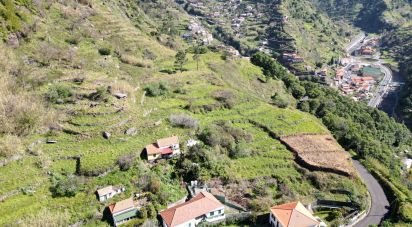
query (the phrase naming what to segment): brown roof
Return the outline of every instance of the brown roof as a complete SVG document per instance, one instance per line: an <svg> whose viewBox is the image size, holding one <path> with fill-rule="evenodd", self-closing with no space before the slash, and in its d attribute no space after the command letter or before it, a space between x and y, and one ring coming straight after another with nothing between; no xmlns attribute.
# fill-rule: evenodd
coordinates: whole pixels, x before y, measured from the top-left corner
<svg viewBox="0 0 412 227"><path fill-rule="evenodd" d="M135 207L134 203L133 198L129 198L124 200L123 200L109 206L109 210L110 210L112 214L118 213L119 212L130 208L134 208Z"/></svg>
<svg viewBox="0 0 412 227"><path fill-rule="evenodd" d="M150 144L151 145L147 145L145 148L148 155L157 154L161 153L162 151L158 148L156 144Z"/></svg>
<svg viewBox="0 0 412 227"><path fill-rule="evenodd" d="M179 142L178 138L177 136L174 136L170 137L157 140L157 144L159 148L164 147L166 147L174 144L178 144Z"/></svg>
<svg viewBox="0 0 412 227"><path fill-rule="evenodd" d="M170 208L160 212L161 217L167 226L171 227L179 225L195 218L206 214L212 211L216 210L220 208L224 208L224 205L217 200L213 195L207 192L200 192L199 194L190 200L184 203Z"/></svg>
<svg viewBox="0 0 412 227"><path fill-rule="evenodd" d="M285 204L275 206L271 208L271 212L282 225L282 226L287 227L310 227L315 226L319 224L319 221L299 202L294 202Z"/></svg>

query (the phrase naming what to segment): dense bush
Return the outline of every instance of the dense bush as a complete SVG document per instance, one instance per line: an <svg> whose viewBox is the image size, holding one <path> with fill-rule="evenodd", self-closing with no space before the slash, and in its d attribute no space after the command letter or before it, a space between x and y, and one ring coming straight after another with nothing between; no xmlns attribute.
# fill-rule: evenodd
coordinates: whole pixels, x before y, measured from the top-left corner
<svg viewBox="0 0 412 227"><path fill-rule="evenodd" d="M199 124L198 120L195 119L188 115L184 114L172 114L171 116L170 114L169 121L170 121L172 125L185 128L189 128L196 129L199 125Z"/></svg>
<svg viewBox="0 0 412 227"><path fill-rule="evenodd" d="M117 162L117 163L119 166L120 170L125 171L129 170L133 165L134 164L135 156L132 154L128 154L120 157L119 158Z"/></svg>
<svg viewBox="0 0 412 227"><path fill-rule="evenodd" d="M278 106L280 108L285 108L289 106L290 105L290 101L288 97L287 96L276 93L276 94L271 97L274 105Z"/></svg>
<svg viewBox="0 0 412 227"><path fill-rule="evenodd" d="M54 85L50 87L49 88L46 94L46 99L52 103L63 103L68 100L67 99L73 95L73 93L70 87L63 85Z"/></svg>
<svg viewBox="0 0 412 227"><path fill-rule="evenodd" d="M226 122L218 122L217 124L211 125L199 133L199 137L203 142L205 144L209 146L219 146L228 150L228 151L235 147L237 142L238 143L243 141L247 142L251 142L253 139L252 135L248 133L241 129L233 127L230 123Z"/></svg>
<svg viewBox="0 0 412 227"><path fill-rule="evenodd" d="M230 109L234 107L235 103L235 96L232 91L226 90L219 90L214 93L214 98L223 104L224 107Z"/></svg>
<svg viewBox="0 0 412 227"><path fill-rule="evenodd" d="M102 101L106 102L108 100L108 96L109 92L108 93L108 88L104 86L97 88L96 91L90 94L89 94L88 98L93 101Z"/></svg>
<svg viewBox="0 0 412 227"><path fill-rule="evenodd" d="M246 157L250 156L252 151L251 150L248 144L244 141L241 141L238 143L233 147L229 150L229 154L230 158L235 158L233 159Z"/></svg>
<svg viewBox="0 0 412 227"><path fill-rule="evenodd" d="M100 55L106 56L111 54L111 49L104 47L103 48L99 48L98 51Z"/></svg>
<svg viewBox="0 0 412 227"><path fill-rule="evenodd" d="M169 89L166 83L162 82L158 83L156 83L148 84L144 89L147 95L152 97L161 96L167 94L167 93Z"/></svg>
<svg viewBox="0 0 412 227"><path fill-rule="evenodd" d="M52 180L52 185L50 189L54 197L71 197L75 196L79 189L79 182L77 178L73 175L65 176L58 174L54 174L52 177L51 182Z"/></svg>

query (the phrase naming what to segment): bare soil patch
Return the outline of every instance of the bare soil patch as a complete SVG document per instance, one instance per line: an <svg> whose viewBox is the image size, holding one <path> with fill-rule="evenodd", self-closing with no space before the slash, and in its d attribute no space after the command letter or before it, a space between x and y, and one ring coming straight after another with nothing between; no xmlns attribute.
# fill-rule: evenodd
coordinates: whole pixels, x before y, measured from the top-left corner
<svg viewBox="0 0 412 227"><path fill-rule="evenodd" d="M351 176L355 175L356 170L355 170L349 154L341 147L331 135L299 135L297 136L289 136L281 137L280 140L292 151L296 154L297 162L307 168L314 170L316 170L332 172L343 175Z"/></svg>

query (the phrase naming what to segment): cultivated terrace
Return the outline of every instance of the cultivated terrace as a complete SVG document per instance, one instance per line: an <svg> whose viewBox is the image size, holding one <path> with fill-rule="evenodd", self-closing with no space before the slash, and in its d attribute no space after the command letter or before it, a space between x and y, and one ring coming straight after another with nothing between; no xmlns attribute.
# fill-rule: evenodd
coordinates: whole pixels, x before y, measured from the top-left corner
<svg viewBox="0 0 412 227"><path fill-rule="evenodd" d="M393 211L387 222L403 226L412 221L411 191L405 183L410 181L409 174L400 171L400 160L394 157L410 147L411 141L409 130L382 112L354 102L328 87L309 81L301 81L269 55L252 51L250 59L241 57L231 44L218 39L209 39L214 30L182 9L182 2L145 0L141 1L115 0L72 0L60 1L0 0L0 211L0 226L108 226L120 224L127 226L159 226L163 223L178 223L177 219L199 224L198 217L170 216L170 212L189 209L192 203L204 201L210 209L196 210L203 221L222 226L267 225L270 220L275 223L276 206L282 204L292 210L303 212L314 223L336 226L348 222L353 215L368 208L370 199L367 188L354 168L351 158L358 158L384 182L386 189L393 192ZM189 7L207 10L207 14L217 11L241 16L226 18L245 40L244 44L265 51L269 37L256 34L269 29L256 19L265 17L264 5L247 1L230 1L240 12L219 11L227 1L188 1ZM308 209L304 205L317 205L322 200L344 205L337 209ZM306 30L316 29L313 35L319 36L314 17L303 16ZM324 43L334 40L333 47L344 43L335 32L330 38L325 32ZM299 1L285 1L277 11L300 7ZM328 55L309 60L310 64L330 59L336 52L328 49ZM196 192L198 185L207 185L207 190L191 194L191 185ZM303 56L311 59L314 55L302 44ZM243 14L248 28L235 25ZM190 33L192 24L199 24L201 32ZM334 157L329 160L316 158L322 154ZM320 16L323 26L331 22ZM296 44L303 41L294 37ZM320 46L321 51L331 47Z"/></svg>

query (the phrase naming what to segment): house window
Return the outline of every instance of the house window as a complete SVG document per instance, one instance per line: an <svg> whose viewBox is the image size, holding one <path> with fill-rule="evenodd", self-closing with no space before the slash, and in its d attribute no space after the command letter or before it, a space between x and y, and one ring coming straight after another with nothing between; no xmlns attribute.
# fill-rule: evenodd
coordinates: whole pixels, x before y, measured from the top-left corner
<svg viewBox="0 0 412 227"><path fill-rule="evenodd" d="M214 211L210 213L210 216L213 216L214 215Z"/></svg>
<svg viewBox="0 0 412 227"><path fill-rule="evenodd" d="M218 213L221 214L222 212L222 210L219 210Z"/></svg>

